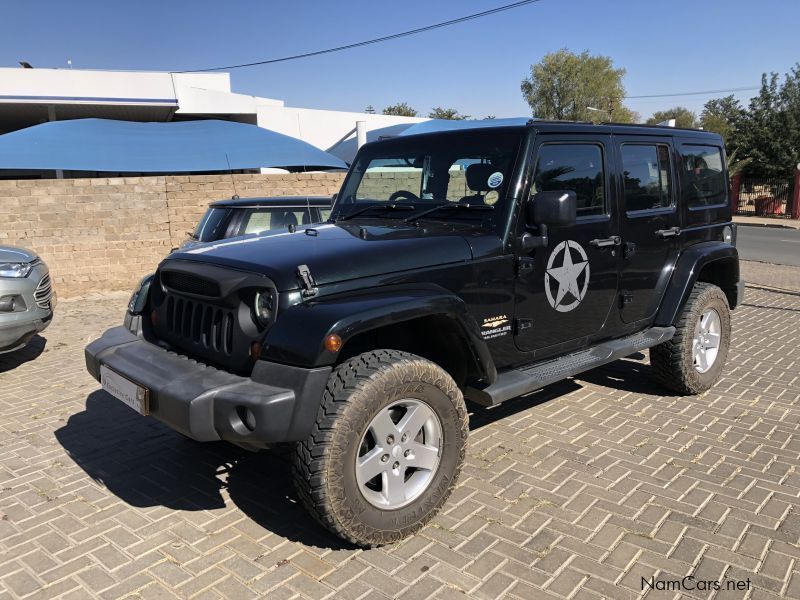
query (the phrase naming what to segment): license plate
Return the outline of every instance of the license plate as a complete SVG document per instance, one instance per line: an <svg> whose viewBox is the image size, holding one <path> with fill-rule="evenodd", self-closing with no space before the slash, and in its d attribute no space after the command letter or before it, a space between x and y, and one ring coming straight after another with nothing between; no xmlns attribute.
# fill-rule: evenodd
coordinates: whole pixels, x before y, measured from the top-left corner
<svg viewBox="0 0 800 600"><path fill-rule="evenodd" d="M139 413L145 415L149 414L149 391L145 388L131 381L112 370L105 365L101 365L100 369L101 379L101 385L103 389Z"/></svg>

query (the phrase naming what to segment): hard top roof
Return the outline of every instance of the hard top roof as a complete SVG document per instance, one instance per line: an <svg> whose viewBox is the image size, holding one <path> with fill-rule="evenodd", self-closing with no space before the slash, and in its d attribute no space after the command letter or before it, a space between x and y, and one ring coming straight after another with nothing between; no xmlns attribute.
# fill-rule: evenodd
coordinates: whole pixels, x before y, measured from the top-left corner
<svg viewBox="0 0 800 600"><path fill-rule="evenodd" d="M444 121L438 120L424 122L414 125L400 134L397 138L403 138L420 135L451 134L482 130L491 131L526 130L530 127L541 133L567 133L668 136L696 137L721 141L720 136L715 133L696 129L651 125L623 123L604 123L596 124L589 122L563 121L520 117L504 119Z"/></svg>
<svg viewBox="0 0 800 600"><path fill-rule="evenodd" d="M313 207L330 207L333 199L329 196L275 196L273 197L263 197L233 198L216 201L211 204L212 207L250 208L255 207L276 207L280 208L293 207L305 207L309 205Z"/></svg>

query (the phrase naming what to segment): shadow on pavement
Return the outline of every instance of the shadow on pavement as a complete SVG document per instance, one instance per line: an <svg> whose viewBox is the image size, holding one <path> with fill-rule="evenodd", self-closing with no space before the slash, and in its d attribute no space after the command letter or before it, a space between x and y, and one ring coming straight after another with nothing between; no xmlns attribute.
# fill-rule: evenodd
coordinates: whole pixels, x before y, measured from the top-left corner
<svg viewBox="0 0 800 600"><path fill-rule="evenodd" d="M154 419L141 417L103 391L98 390L88 396L85 410L70 417L66 425L55 432L56 438L70 456L88 475L126 503L136 507L164 506L175 510L194 511L224 508L226 502L221 491L226 488L231 501L249 517L267 530L290 540L313 546L337 549L350 547L316 523L297 500L291 479L291 446L279 447L268 452L253 453L224 442L198 443L182 436Z"/></svg>
<svg viewBox="0 0 800 600"><path fill-rule="evenodd" d="M23 364L34 360L40 356L45 350L47 339L37 334L29 342L26 346L18 350L8 353L0 354L0 374L13 370Z"/></svg>
<svg viewBox="0 0 800 600"><path fill-rule="evenodd" d="M636 361L629 358L644 359L644 354L638 353L632 357L616 361L603 366L580 374L576 376L577 380L622 391L657 396L671 396L675 394L657 383L653 376L650 364Z"/></svg>
<svg viewBox="0 0 800 600"><path fill-rule="evenodd" d="M73 460L91 477L129 505L140 507L162 506L176 510L191 511L225 508L224 488L233 503L249 517L267 530L290 540L317 547L340 549L351 547L316 523L297 500L291 479L292 445L284 445L265 452L253 453L224 442L200 443L185 438L154 419L141 417L100 389L88 396L85 410L70 417L66 425L55 432L56 438ZM579 382L568 379L492 408L470 405L470 428L474 430L582 388ZM581 375L580 380L623 390L662 395L663 391L642 372L649 367L633 361L619 362Z"/></svg>

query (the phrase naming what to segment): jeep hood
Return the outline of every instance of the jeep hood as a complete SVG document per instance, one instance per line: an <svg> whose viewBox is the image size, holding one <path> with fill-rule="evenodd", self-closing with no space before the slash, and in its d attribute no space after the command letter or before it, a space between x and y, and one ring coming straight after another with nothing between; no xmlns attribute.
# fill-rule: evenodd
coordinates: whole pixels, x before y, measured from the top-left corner
<svg viewBox="0 0 800 600"><path fill-rule="evenodd" d="M295 232L269 232L265 234L235 238L204 244L172 253L164 262L164 266L175 260L199 261L267 275L282 292L299 288L297 269L299 265L307 265L317 284L322 285L359 278L472 260L473 254L469 238L491 236L497 240L497 248L501 246L499 238L494 232L477 232L473 229L411 224L383 220L380 225L356 224L352 222L329 223L310 228L300 228Z"/></svg>

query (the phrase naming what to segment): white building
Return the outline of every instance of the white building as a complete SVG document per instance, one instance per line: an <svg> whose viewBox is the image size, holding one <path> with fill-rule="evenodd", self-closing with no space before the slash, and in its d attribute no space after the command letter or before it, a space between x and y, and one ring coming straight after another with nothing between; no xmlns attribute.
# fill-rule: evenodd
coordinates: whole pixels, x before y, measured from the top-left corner
<svg viewBox="0 0 800 600"><path fill-rule="evenodd" d="M356 122L365 121L367 131L400 124L413 124L427 119L316 109L286 107L283 101L232 92L229 73L182 73L25 68L0 68L0 134L49 121L82 118L101 118L136 121L166 121L211 118L249 123L304 140L325 151L344 139L355 136Z"/></svg>

